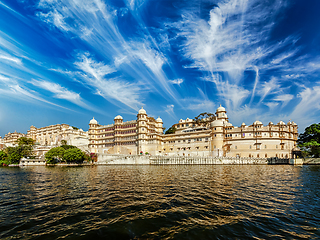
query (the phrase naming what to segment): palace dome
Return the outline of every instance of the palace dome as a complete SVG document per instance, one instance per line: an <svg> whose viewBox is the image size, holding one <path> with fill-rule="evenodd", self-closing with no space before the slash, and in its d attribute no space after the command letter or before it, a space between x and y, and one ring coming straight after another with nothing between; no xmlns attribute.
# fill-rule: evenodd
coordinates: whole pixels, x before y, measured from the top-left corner
<svg viewBox="0 0 320 240"><path fill-rule="evenodd" d="M262 125L262 122L258 120L257 120L252 124L257 125Z"/></svg>
<svg viewBox="0 0 320 240"><path fill-rule="evenodd" d="M161 118L159 116L156 120L156 122L163 122Z"/></svg>
<svg viewBox="0 0 320 240"><path fill-rule="evenodd" d="M118 115L113 119L118 120L122 120L123 119L122 116Z"/></svg>
<svg viewBox="0 0 320 240"><path fill-rule="evenodd" d="M285 125L286 124L282 121L281 121L277 124L281 125Z"/></svg>
<svg viewBox="0 0 320 240"><path fill-rule="evenodd" d="M212 121L210 126L213 127L223 127L224 123L223 125L223 121L219 120L214 120L213 123Z"/></svg>
<svg viewBox="0 0 320 240"><path fill-rule="evenodd" d="M91 119L89 124L98 124L98 123L94 118L94 116L92 120Z"/></svg>
<svg viewBox="0 0 320 240"><path fill-rule="evenodd" d="M221 106L221 103L220 105L217 109L216 112L225 112L226 111L224 107Z"/></svg>
<svg viewBox="0 0 320 240"><path fill-rule="evenodd" d="M138 113L139 114L146 114L146 112L143 108L142 106Z"/></svg>

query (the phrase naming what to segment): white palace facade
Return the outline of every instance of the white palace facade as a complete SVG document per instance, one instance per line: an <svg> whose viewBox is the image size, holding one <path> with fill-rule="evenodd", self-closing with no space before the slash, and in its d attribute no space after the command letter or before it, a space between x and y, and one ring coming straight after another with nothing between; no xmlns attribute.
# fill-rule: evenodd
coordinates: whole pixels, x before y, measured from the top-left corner
<svg viewBox="0 0 320 240"><path fill-rule="evenodd" d="M163 155L196 156L241 157L248 157L267 158L271 157L288 158L293 158L292 152L296 149L296 143L298 136L298 127L296 123L289 121L287 124L281 121L275 125L271 122L267 125L263 125L259 120L250 125L243 124L238 127L234 126L229 122L225 108L220 106L216 111L216 115L213 120L204 126L198 124L192 119L181 120L172 126L176 129L175 133L169 134L163 134L163 123L160 117L156 119L149 117L144 109L140 109L135 120L124 122L122 117L118 115L114 120L113 124L105 125L101 125L94 119L90 120L88 133L89 139L89 149L91 152L104 154L140 154Z"/></svg>

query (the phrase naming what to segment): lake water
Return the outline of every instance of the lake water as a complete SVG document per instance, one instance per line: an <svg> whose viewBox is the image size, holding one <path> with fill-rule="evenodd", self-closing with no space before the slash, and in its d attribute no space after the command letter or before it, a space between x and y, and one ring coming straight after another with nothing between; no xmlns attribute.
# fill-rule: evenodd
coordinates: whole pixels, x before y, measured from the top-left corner
<svg viewBox="0 0 320 240"><path fill-rule="evenodd" d="M310 239L320 239L320 166L231 165L177 165L155 166L132 165L128 166L55 167L0 168L0 239L159 239Z"/></svg>

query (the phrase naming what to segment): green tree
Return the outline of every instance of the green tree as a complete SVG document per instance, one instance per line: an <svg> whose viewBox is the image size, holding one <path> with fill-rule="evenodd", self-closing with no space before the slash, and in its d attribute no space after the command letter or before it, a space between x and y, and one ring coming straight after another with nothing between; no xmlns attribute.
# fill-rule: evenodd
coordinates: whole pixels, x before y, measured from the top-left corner
<svg viewBox="0 0 320 240"><path fill-rule="evenodd" d="M25 158L32 157L33 157L33 151L32 153L34 142L35 141L31 138L22 137L17 140L18 146L17 148L20 147L19 150L22 157L27 157Z"/></svg>
<svg viewBox="0 0 320 240"><path fill-rule="evenodd" d="M18 145L21 146L30 146L34 145L34 140L32 138L20 137L17 141Z"/></svg>
<svg viewBox="0 0 320 240"><path fill-rule="evenodd" d="M312 157L319 158L320 156L320 123L318 124L313 124L306 128L304 132L305 133L300 134L297 142L299 147L302 151L303 155L306 155Z"/></svg>
<svg viewBox="0 0 320 240"><path fill-rule="evenodd" d="M176 128L172 126L164 133L167 134L174 134L176 130Z"/></svg>
<svg viewBox="0 0 320 240"><path fill-rule="evenodd" d="M7 158L7 154L3 151L0 151L0 166L7 165L9 165L9 162Z"/></svg>
<svg viewBox="0 0 320 240"><path fill-rule="evenodd" d="M6 150L7 157L7 161L8 159L9 164L19 164L20 159L23 157L22 152L22 147L18 146L16 147L8 147L4 150Z"/></svg>
<svg viewBox="0 0 320 240"><path fill-rule="evenodd" d="M56 163L57 160L62 160L65 152L65 149L61 147L55 147L57 148L53 148L48 151L45 155L45 160L46 158L47 163L52 164Z"/></svg>
<svg viewBox="0 0 320 240"><path fill-rule="evenodd" d="M85 159L85 155L80 149L76 148L72 148L67 150L66 150L63 156L63 159L68 163L75 162L82 163Z"/></svg>
<svg viewBox="0 0 320 240"><path fill-rule="evenodd" d="M65 140L61 140L61 145L67 145L67 141Z"/></svg>
<svg viewBox="0 0 320 240"><path fill-rule="evenodd" d="M215 114L211 113L203 112L205 113L201 113L196 117L194 119L195 123L200 126L204 126L206 127L208 123L212 122L215 118Z"/></svg>
<svg viewBox="0 0 320 240"><path fill-rule="evenodd" d="M77 148L75 146L69 145L62 145L60 146L66 150L74 148Z"/></svg>
<svg viewBox="0 0 320 240"><path fill-rule="evenodd" d="M7 158L7 154L3 151L1 149L0 154L0 160L5 160Z"/></svg>

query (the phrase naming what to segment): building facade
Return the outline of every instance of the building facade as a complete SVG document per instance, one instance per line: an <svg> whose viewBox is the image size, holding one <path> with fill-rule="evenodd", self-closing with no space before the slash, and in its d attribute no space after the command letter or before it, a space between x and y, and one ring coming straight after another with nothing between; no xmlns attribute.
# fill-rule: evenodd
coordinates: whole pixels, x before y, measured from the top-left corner
<svg viewBox="0 0 320 240"><path fill-rule="evenodd" d="M5 145L6 146L13 146L17 145L17 140L21 137L26 137L26 134L21 133L14 131L16 132L10 133L10 132L6 134L4 138L3 137L3 142Z"/></svg>
<svg viewBox="0 0 320 240"><path fill-rule="evenodd" d="M33 126L30 127L30 130L27 131L27 137L33 139L37 145L46 146L57 146L61 145L61 141L64 140L66 141L68 145L73 145L83 150L88 150L88 132L86 132L81 129L69 126L68 124L55 124L57 125L52 125L40 128L37 128Z"/></svg>
<svg viewBox="0 0 320 240"><path fill-rule="evenodd" d="M161 141L163 133L163 124L161 118L155 119L147 115L146 111L143 108L139 110L136 120L123 122L123 118L119 115L114 118L114 123L107 125L101 125L93 118L89 124L89 147L90 151L96 153L119 154L129 154L150 153L155 154L161 151Z"/></svg>
<svg viewBox="0 0 320 240"><path fill-rule="evenodd" d="M296 147L296 143L298 135L298 125L291 121L286 124L281 121L276 124L270 123L264 126L260 121L256 121L252 124L247 126L244 122L239 128L234 126L229 122L225 108L220 106L217 110L213 119L204 124L198 124L192 119L181 120L172 126L177 130L171 134L163 134L163 123L161 118L156 119L149 117L143 108L139 110L136 120L124 122L121 116L115 117L113 124L107 125L99 125L95 119L92 119L89 124L89 148L91 152L111 154L141 154L164 155L195 156L234 157L255 157L266 158L270 157L293 158L292 152Z"/></svg>

